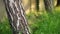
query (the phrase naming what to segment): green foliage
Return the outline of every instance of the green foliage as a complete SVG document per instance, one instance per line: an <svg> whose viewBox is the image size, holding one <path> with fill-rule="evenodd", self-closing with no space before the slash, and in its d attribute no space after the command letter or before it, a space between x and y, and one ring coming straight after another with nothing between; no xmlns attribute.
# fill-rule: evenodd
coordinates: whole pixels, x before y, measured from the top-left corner
<svg viewBox="0 0 60 34"><path fill-rule="evenodd" d="M43 12L43 13L37 16L34 15L36 14L30 13L28 16L28 21L30 25L29 25L31 29L32 34L60 34L60 24L59 26L60 22L60 11L59 10L55 10L55 11L52 12L54 13L47 13Z"/></svg>
<svg viewBox="0 0 60 34"><path fill-rule="evenodd" d="M38 14L38 16L37 16L33 13L31 13L25 16L27 16L28 23L32 34L60 34L60 10L55 9L57 10L53 11L53 13L48 13L44 11L44 12L41 13L43 14ZM4 18L6 19L2 22L0 22L0 34L12 34L12 31L11 31L9 23L7 18Z"/></svg>
<svg viewBox="0 0 60 34"><path fill-rule="evenodd" d="M7 18L3 18L6 19L2 22L0 22L0 34L11 34L12 33L10 27L9 23Z"/></svg>

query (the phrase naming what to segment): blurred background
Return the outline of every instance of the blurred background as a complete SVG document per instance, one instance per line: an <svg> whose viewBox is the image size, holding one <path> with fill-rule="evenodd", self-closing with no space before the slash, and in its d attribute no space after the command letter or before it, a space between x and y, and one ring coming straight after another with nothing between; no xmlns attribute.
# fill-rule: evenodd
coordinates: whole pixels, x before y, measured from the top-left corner
<svg viewBox="0 0 60 34"><path fill-rule="evenodd" d="M26 16L28 23L31 33L32 34L60 34L60 0L22 0L22 4L26 14ZM5 8L3 1L4 0L0 0L0 34L12 34L12 32L10 28L9 22L7 16Z"/></svg>

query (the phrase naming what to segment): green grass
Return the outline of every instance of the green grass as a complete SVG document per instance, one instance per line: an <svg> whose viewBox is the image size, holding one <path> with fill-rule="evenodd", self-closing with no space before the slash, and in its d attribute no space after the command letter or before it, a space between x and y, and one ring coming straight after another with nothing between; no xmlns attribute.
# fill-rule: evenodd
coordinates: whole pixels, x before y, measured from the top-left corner
<svg viewBox="0 0 60 34"><path fill-rule="evenodd" d="M27 19L29 24L30 30L32 34L60 34L60 10L58 9L54 9L56 10L52 12L54 13L42 12L42 14L38 14L38 16L34 15L36 14L31 13L27 15ZM6 19L2 22L0 22L0 34L12 34L8 20L9 19L4 18ZM58 7L57 6L57 8L58 8Z"/></svg>
<svg viewBox="0 0 60 34"><path fill-rule="evenodd" d="M30 13L32 14L28 15L28 21L30 25L29 25L31 29L32 33L33 34L60 34L60 10L56 9L56 10L52 12L54 13L49 13L45 12L47 13L43 12L44 13L37 16L34 15L36 14Z"/></svg>
<svg viewBox="0 0 60 34"><path fill-rule="evenodd" d="M10 26L7 18L2 19L5 21L0 21L0 34L11 34L12 32L11 32ZM5 19L5 20L4 19Z"/></svg>

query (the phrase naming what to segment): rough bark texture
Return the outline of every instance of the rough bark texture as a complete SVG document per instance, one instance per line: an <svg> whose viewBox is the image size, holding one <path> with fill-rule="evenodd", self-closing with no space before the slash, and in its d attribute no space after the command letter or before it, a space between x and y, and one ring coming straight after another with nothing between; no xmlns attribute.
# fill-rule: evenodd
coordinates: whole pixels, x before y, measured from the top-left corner
<svg viewBox="0 0 60 34"><path fill-rule="evenodd" d="M19 32L22 34L29 34L29 32L26 19L25 17L25 13L23 12L25 12L22 6L21 1L22 0L3 0L5 4L6 11L8 16L9 22L11 26L13 33L14 34L19 34Z"/></svg>
<svg viewBox="0 0 60 34"><path fill-rule="evenodd" d="M44 0L45 8L47 11L53 11L54 3L54 1L52 0Z"/></svg>

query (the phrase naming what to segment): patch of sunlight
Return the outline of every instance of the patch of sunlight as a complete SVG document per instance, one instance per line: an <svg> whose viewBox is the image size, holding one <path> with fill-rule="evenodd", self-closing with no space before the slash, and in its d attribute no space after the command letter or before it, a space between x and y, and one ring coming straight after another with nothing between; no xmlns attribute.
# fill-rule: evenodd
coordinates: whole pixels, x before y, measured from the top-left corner
<svg viewBox="0 0 60 34"><path fill-rule="evenodd" d="M32 21L30 20L28 20L29 23L27 24L31 25L32 23Z"/></svg>
<svg viewBox="0 0 60 34"><path fill-rule="evenodd" d="M30 12L30 10L28 10L24 13L26 13L27 16Z"/></svg>
<svg viewBox="0 0 60 34"><path fill-rule="evenodd" d="M41 34L44 34L42 31Z"/></svg>
<svg viewBox="0 0 60 34"><path fill-rule="evenodd" d="M6 17L3 17L1 20L1 22L6 21Z"/></svg>
<svg viewBox="0 0 60 34"><path fill-rule="evenodd" d="M54 9L57 11L59 11L60 10L60 6L59 6Z"/></svg>
<svg viewBox="0 0 60 34"><path fill-rule="evenodd" d="M57 0L54 0L54 6L58 5L57 4Z"/></svg>

